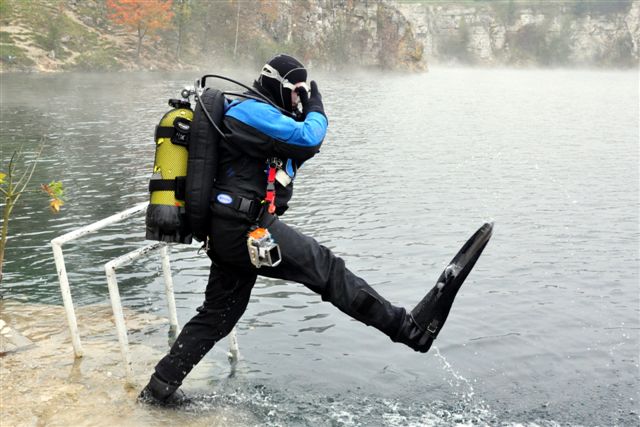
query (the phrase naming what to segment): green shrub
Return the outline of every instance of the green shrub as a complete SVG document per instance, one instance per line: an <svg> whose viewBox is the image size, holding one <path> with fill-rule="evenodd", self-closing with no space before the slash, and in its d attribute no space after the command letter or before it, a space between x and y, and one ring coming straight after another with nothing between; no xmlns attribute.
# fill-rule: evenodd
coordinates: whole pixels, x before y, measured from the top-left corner
<svg viewBox="0 0 640 427"><path fill-rule="evenodd" d="M8 18L11 11L11 8L8 0L0 0L0 20L5 21L6 23L7 18Z"/></svg>
<svg viewBox="0 0 640 427"><path fill-rule="evenodd" d="M105 49L107 50L97 49L92 51L88 51L81 54L75 59L75 62L71 68L83 71L114 71L120 69L121 65L116 56L117 52L115 49Z"/></svg>
<svg viewBox="0 0 640 427"><path fill-rule="evenodd" d="M13 40L10 33L2 31L0 31L0 43L7 44L13 44Z"/></svg>
<svg viewBox="0 0 640 427"><path fill-rule="evenodd" d="M0 59L3 63L7 64L11 67L21 68L22 67L27 67L35 65L35 62L27 56L23 50L16 46L12 44L0 44Z"/></svg>
<svg viewBox="0 0 640 427"><path fill-rule="evenodd" d="M54 8L31 9L25 7L24 13L28 13L26 16L34 28L41 28L42 30L34 35L33 39L36 45L48 52L53 51L57 59L64 59L70 56L69 51L77 51L81 52L85 51L95 50L99 42L97 33L88 30L83 26L79 24L65 14Z"/></svg>
<svg viewBox="0 0 640 427"><path fill-rule="evenodd" d="M57 19L48 23L46 32L39 34L35 34L33 38L36 45L48 52L53 50L57 55L59 50L61 50L61 37L60 26Z"/></svg>

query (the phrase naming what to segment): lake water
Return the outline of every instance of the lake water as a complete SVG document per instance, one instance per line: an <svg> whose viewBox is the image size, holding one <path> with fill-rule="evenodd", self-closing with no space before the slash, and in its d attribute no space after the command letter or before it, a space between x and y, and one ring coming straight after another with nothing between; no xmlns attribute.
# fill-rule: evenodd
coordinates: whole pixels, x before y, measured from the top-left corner
<svg viewBox="0 0 640 427"><path fill-rule="evenodd" d="M421 75L361 74L315 75L325 100L330 128L321 153L301 168L292 205L283 219L332 249L391 302L411 307L423 296L464 241L487 219L496 221L493 239L460 292L446 326L428 355L417 353L352 320L299 284L259 278L247 311L237 326L242 360L231 378L223 340L185 382L184 389L199 398L186 419L179 413L135 407L128 424L194 424L221 411L227 425L557 425L635 425L639 424L640 279L638 71L436 69ZM64 182L67 202L59 215L49 213L45 194L26 194L12 219L2 293L11 303L61 305L61 299L49 241L54 237L147 200L147 184L154 158L153 128L167 108L166 102L197 74L1 75L0 135L3 166L15 148L23 146L29 158L43 136L48 141L33 181L35 185L55 179ZM144 218L140 216L64 246L74 302L85 307L109 303L103 263L144 244ZM119 269L119 282L124 304L131 313L167 316L159 260L153 256ZM191 246L171 249L179 321L184 324L202 301L208 270L208 260ZM167 325L162 322L130 332L131 347L150 346L154 354L134 359L135 374L141 386L167 346ZM85 413L81 423L100 424L100 412L133 407L133 396L114 392L96 403L95 417ZM101 336L116 343L115 329ZM248 83L251 75L231 73ZM104 315L95 322L110 322Z"/></svg>

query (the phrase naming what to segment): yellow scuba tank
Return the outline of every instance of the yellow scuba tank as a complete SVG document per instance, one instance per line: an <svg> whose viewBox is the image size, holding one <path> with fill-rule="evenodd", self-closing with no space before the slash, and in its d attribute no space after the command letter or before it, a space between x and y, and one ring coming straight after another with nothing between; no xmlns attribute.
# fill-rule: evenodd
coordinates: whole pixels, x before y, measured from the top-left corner
<svg viewBox="0 0 640 427"><path fill-rule="evenodd" d="M153 171L149 184L150 200L146 215L146 239L187 244L191 243L192 237L185 217L185 189L187 170L189 141L193 111L188 100L171 99L168 104L173 108L163 116L155 132L156 150Z"/></svg>
<svg viewBox="0 0 640 427"><path fill-rule="evenodd" d="M190 244L193 238L200 242L207 239L211 223L211 198L218 167L218 147L220 139L225 137L221 129L227 101L222 91L205 86L205 79L210 78L219 78L236 83L251 91L250 88L225 77L214 75L206 75L196 81L194 88L184 88L181 93L182 99L169 99L169 105L173 108L164 115L156 129L155 136L156 148L153 172L149 184L151 198L146 215L146 239L175 243ZM193 111L189 100L193 95L195 104Z"/></svg>

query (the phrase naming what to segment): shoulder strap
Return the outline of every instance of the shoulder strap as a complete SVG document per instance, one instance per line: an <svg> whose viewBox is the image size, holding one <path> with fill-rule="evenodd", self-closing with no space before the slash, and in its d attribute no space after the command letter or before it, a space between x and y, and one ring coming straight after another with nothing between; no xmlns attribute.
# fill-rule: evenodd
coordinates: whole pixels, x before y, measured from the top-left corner
<svg viewBox="0 0 640 427"><path fill-rule="evenodd" d="M222 92L208 87L200 96L202 101L196 104L190 135L185 196L185 207L189 225L196 240L204 241L209 232L210 222L210 203L213 187L217 172L218 158L218 146L222 135L211 122L212 120L219 130L222 126L225 106L225 98Z"/></svg>

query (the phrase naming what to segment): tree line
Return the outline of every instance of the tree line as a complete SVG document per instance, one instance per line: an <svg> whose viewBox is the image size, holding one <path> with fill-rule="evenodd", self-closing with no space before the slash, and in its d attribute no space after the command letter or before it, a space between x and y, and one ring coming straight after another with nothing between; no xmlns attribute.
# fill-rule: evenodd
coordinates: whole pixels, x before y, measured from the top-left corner
<svg viewBox="0 0 640 427"><path fill-rule="evenodd" d="M280 16L281 2L274 0L258 0L254 1L230 0L215 1L201 0L107 0L106 16L112 23L127 28L137 35L136 58L140 58L144 43L148 39L155 46L161 45L165 52L178 61L196 61L203 56L235 59L239 56L251 56L263 50L270 50L279 46L300 51L291 40L277 31L272 31L273 39L264 38L264 29L274 29ZM292 2L286 13L300 15L307 6L306 2Z"/></svg>

